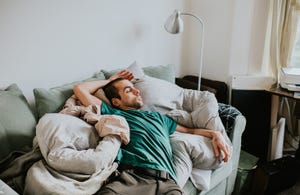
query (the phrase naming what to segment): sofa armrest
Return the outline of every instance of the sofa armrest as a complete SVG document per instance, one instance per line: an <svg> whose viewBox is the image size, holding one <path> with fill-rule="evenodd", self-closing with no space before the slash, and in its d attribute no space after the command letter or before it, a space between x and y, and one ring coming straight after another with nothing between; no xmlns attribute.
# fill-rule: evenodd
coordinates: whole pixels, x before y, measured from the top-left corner
<svg viewBox="0 0 300 195"><path fill-rule="evenodd" d="M246 120L245 118L238 109L232 106L227 104L219 103L219 115L222 121L226 131L233 145L233 151L232 158L234 158L234 163L233 167L237 166L239 158L240 151L241 149L241 145L242 133L244 132L246 124Z"/></svg>
<svg viewBox="0 0 300 195"><path fill-rule="evenodd" d="M226 180L226 193L224 194L231 194L233 191L236 178L237 174L241 148L242 135L245 129L246 123L246 119L239 111L239 110L232 106L227 104L223 104L219 103L219 114L228 135L232 143L233 148L232 155L230 160L232 171L230 175Z"/></svg>
<svg viewBox="0 0 300 195"><path fill-rule="evenodd" d="M242 135L245 129L246 123L246 118L242 115L237 115L235 119L234 128L229 137L230 137L231 140L233 145L233 156L232 154L233 162L233 167L238 167L239 158L241 149L241 145Z"/></svg>

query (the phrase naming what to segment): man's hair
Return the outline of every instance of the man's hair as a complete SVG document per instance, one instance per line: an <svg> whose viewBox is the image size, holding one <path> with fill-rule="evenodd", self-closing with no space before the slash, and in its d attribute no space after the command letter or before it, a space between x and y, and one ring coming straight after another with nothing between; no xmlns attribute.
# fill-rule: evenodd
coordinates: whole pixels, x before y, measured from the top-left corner
<svg viewBox="0 0 300 195"><path fill-rule="evenodd" d="M119 99L121 98L118 92L118 90L114 85L115 83L119 81L124 80L123 78L118 78L110 82L103 87L103 90L107 98L110 102L112 106L114 106L112 102L113 97L114 98L118 98Z"/></svg>

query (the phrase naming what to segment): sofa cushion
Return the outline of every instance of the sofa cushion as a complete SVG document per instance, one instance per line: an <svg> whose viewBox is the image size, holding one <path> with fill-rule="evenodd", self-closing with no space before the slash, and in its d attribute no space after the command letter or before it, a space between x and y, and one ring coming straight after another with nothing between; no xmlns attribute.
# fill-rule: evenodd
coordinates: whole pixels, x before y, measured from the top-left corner
<svg viewBox="0 0 300 195"><path fill-rule="evenodd" d="M141 68L144 73L149 76L152 77L160 79L173 83L175 83L175 70L174 65L170 64L166 65L162 65L154 66L143 67ZM125 68L129 68L132 72L137 73L138 73L139 76L141 74L140 67L136 67L138 66L136 62L133 62L132 64ZM109 71L105 70L101 70L101 72L106 76L104 77L108 78L117 72L121 70L122 69L116 69L114 70Z"/></svg>
<svg viewBox="0 0 300 195"><path fill-rule="evenodd" d="M62 108L64 106L65 102L73 93L73 85L77 83L82 81L76 81L74 82L55 87L48 89L40 88L36 88L33 90L36 104L36 107L38 118L41 118L44 114L48 113L52 113L59 112ZM98 73L98 74L90 78L83 80L84 81L98 80L105 79L104 75L100 73Z"/></svg>
<svg viewBox="0 0 300 195"><path fill-rule="evenodd" d="M20 89L16 84L12 84L5 89L0 91L0 145L0 160L6 157L10 152L15 151L26 151L26 146L29 147L32 145L32 140L35 134L36 119L25 97Z"/></svg>
<svg viewBox="0 0 300 195"><path fill-rule="evenodd" d="M159 79L168 81L172 83L175 83L175 70L174 65L170 64L166 65L150 66L142 68L145 74L151 77L153 77Z"/></svg>

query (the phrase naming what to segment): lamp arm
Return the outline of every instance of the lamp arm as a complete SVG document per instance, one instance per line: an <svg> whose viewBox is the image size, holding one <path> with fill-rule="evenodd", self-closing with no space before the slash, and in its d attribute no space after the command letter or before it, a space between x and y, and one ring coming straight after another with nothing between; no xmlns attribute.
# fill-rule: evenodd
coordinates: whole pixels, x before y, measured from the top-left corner
<svg viewBox="0 0 300 195"><path fill-rule="evenodd" d="M180 14L182 15L186 15L191 16L197 19L200 23L202 28L200 29L202 29L201 36L201 40L200 57L200 62L198 76L199 77L198 80L198 90L200 90L201 82L202 69L203 61L203 56L204 40L204 24L202 20L202 19L195 15L190 13L181 12Z"/></svg>

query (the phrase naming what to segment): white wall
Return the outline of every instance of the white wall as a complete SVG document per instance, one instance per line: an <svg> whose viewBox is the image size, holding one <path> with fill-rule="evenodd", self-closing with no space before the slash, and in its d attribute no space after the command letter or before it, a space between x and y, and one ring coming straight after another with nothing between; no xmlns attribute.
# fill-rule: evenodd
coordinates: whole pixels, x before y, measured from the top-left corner
<svg viewBox="0 0 300 195"><path fill-rule="evenodd" d="M229 0L224 1L216 0L206 0L198 1L190 1L190 12L197 14L203 20L205 29L204 38L204 48L203 53L204 57L203 61L202 76L207 78L219 80L227 82L229 74L228 73L229 68L231 41L232 41L233 23L235 20L234 16L235 0ZM201 43L199 25L190 19L188 25L188 29L191 36L187 35L187 43L189 44L184 46L189 52L186 54L185 59L190 64L184 73L184 74L193 73L196 75L198 71L198 66L200 58L199 51L200 53L199 43ZM185 17L187 21L189 18Z"/></svg>
<svg viewBox="0 0 300 195"><path fill-rule="evenodd" d="M150 66L166 64L175 64L178 76L189 74L197 75L199 60L199 30L194 21L184 18L187 23L185 32L181 35L170 35L164 30L163 25L167 17L176 9L193 12L202 18L205 23L205 42L203 76L209 78L227 82L232 74L249 74L249 65L261 63L260 57L256 59L252 49L263 48L262 40L253 40L258 32L264 34L264 19L259 17L264 15L264 9L256 10L259 5L265 5L266 0L229 0L225 1L213 0L162 0L143 1L139 0L90 0L86 1L76 0L43 1L37 0L18 1L14 0L0 0L0 87L4 87L14 82L19 85L28 99L33 100L32 89L36 87L47 88L86 78L101 69L111 69L124 67L136 60L143 66ZM245 29L242 34L239 29ZM254 12L259 16L253 17ZM254 62L251 58L255 58Z"/></svg>
<svg viewBox="0 0 300 195"><path fill-rule="evenodd" d="M233 75L238 76L245 76L260 75L267 76L262 71L263 51L264 47L268 13L268 0L228 0L224 1L214 0L208 0L196 1L190 1L189 7L191 12L195 13L202 18L205 24L204 59L203 72L202 76L207 78L219 80L226 82L230 84ZM196 45L200 43L199 36L199 29L197 29L196 22L189 22L189 32L191 36L187 36L189 45L185 45L185 49L190 51L185 56L185 61L189 62L189 66L184 73L197 73L197 62L199 62L199 46Z"/></svg>

